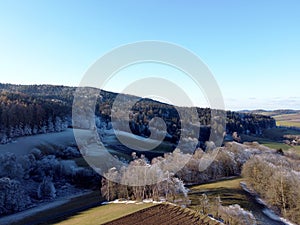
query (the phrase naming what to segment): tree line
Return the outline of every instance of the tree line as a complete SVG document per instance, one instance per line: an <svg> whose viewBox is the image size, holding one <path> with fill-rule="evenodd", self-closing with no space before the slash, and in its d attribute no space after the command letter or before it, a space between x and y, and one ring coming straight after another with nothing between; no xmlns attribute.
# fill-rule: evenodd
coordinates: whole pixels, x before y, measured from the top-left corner
<svg viewBox="0 0 300 225"><path fill-rule="evenodd" d="M257 146L251 144L247 145L232 142L220 148L210 145L207 153L199 148L192 154L183 153L179 148L175 149L174 151L152 159L151 162L142 155L139 159L134 152L134 159L123 166L119 168L113 167L105 173L102 182L102 192L103 196L110 200L118 198L140 200L147 198L157 199L160 197L174 197L179 193L185 193L184 184L197 184L204 183L226 177L237 176L241 175L243 165L254 155L261 154L262 150ZM148 181L153 181L154 185L138 185L146 179ZM217 155L210 155L209 151L217 151ZM182 168L178 167L182 162L186 162ZM271 154L276 154L276 151L271 151Z"/></svg>
<svg viewBox="0 0 300 225"><path fill-rule="evenodd" d="M20 93L16 93L0 92L0 142L3 144L7 143L11 138L23 136L33 135L43 133L55 132L59 132L66 129L70 121L70 115L68 112L70 111L70 107L64 103L50 100L45 100L37 98Z"/></svg>
<svg viewBox="0 0 300 225"><path fill-rule="evenodd" d="M172 172L163 170L160 163L165 159L161 157L153 159L151 163L143 156L139 158L134 154L134 159L128 165L118 169L114 167L107 171L102 179L101 192L102 196L104 197L109 201L116 199L137 200L151 199L158 201L163 199L174 202L177 197L181 194L183 203L187 198L187 190L184 186L183 181L177 177ZM146 178L149 182L143 182ZM145 168L149 169L146 173Z"/></svg>

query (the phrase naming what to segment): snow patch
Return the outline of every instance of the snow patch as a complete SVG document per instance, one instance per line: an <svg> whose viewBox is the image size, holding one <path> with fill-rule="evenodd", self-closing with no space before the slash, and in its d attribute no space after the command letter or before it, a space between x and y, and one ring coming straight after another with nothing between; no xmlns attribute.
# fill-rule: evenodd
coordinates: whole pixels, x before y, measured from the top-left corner
<svg viewBox="0 0 300 225"><path fill-rule="evenodd" d="M293 223L284 218L280 217L277 215L271 210L266 208L267 209L264 209L262 210L264 214L271 218L271 219L282 222L287 225L297 225Z"/></svg>
<svg viewBox="0 0 300 225"><path fill-rule="evenodd" d="M142 201L125 200L124 200L117 199L112 201L106 202L108 201L101 203L102 205L113 204L145 204L149 203L158 204L165 202L165 200L156 201L151 199L145 199Z"/></svg>

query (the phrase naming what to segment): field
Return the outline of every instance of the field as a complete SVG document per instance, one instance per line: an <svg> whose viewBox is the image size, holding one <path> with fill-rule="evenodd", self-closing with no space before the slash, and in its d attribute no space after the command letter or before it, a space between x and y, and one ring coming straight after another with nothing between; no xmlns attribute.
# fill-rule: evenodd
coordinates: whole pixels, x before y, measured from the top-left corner
<svg viewBox="0 0 300 225"><path fill-rule="evenodd" d="M292 114L283 114L274 116L274 118L276 121L277 126L281 126L294 127L300 127L300 113L296 113Z"/></svg>
<svg viewBox="0 0 300 225"><path fill-rule="evenodd" d="M188 209L184 209L178 206L167 204L160 204L137 212L105 224L108 225L123 225L127 224L134 225L132 224L139 225L152 225L156 224L165 225L198 225L196 224L203 225L208 224L214 225L221 224L211 219L207 216L202 216L196 212L192 210Z"/></svg>
<svg viewBox="0 0 300 225"><path fill-rule="evenodd" d="M300 131L294 130L295 129L283 128L272 128L274 129L269 129L264 131L263 134L263 138L261 139L257 138L257 141L262 144L268 147L275 149L281 149L285 151L290 149L300 154L300 146L291 146L283 143L282 140L284 139L283 136L286 135L290 134L293 135L300 135Z"/></svg>
<svg viewBox="0 0 300 225"><path fill-rule="evenodd" d="M200 185L195 186L190 189L193 191L198 190L209 189L222 188L237 189L241 189L240 182L244 181L244 179L242 178L234 178L232 179L227 179L215 182L208 183Z"/></svg>
<svg viewBox="0 0 300 225"><path fill-rule="evenodd" d="M296 135L300 135L300 131L295 130L290 128L274 128L270 129L267 129L263 131L263 137L273 140L282 140L284 135L289 135L287 134Z"/></svg>
<svg viewBox="0 0 300 225"><path fill-rule="evenodd" d="M300 127L300 110L295 110L283 109L281 110L268 111L264 110L257 110L249 111L252 113L259 114L272 117L276 120L276 124L277 126L294 127Z"/></svg>
<svg viewBox="0 0 300 225"><path fill-rule="evenodd" d="M195 186L191 188L191 192L189 193L189 197L192 202L191 207L191 208L196 209L200 203L199 196L200 198L202 193L206 193L208 195L209 199L213 201L214 197L220 196L222 200L222 204L224 205L239 204L245 208L249 207L248 206L248 199L245 195L245 194L240 185L240 182L245 181L241 178L233 178L235 179L231 179L215 182Z"/></svg>
<svg viewBox="0 0 300 225"><path fill-rule="evenodd" d="M270 148L274 149L278 149L287 150L291 148L293 148L292 147L286 144L285 144L281 141L277 141L267 138L247 135L241 135L242 139L242 142L257 142Z"/></svg>
<svg viewBox="0 0 300 225"><path fill-rule="evenodd" d="M105 223L119 218L133 213L140 210L153 206L153 204L148 203L146 204L110 204L101 206L94 208L81 212L76 215L72 216L61 222L55 223L57 225L97 225Z"/></svg>
<svg viewBox="0 0 300 225"><path fill-rule="evenodd" d="M291 146L284 143L283 142L284 138L282 137L285 135L291 134L292 135L300 135L300 131L285 127L279 127L281 128L276 128L268 129L264 130L262 135L261 136L247 135L242 134L241 137L242 138L242 142L252 142L254 141L264 145L270 148L275 149L289 150L290 149L295 150L295 151L300 153L300 146Z"/></svg>

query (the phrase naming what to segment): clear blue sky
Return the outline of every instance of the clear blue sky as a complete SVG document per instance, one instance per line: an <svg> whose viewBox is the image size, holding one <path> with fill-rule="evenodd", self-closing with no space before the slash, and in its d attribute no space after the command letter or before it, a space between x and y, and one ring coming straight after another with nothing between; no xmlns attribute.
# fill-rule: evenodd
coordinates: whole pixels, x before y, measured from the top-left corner
<svg viewBox="0 0 300 225"><path fill-rule="evenodd" d="M128 43L145 40L160 40L174 43L182 46L197 54L208 66L213 73L222 91L227 109L247 109L262 108L266 109L283 108L291 108L300 109L300 1L282 0L257 1L229 0L199 0L179 1L155 0L157 1L129 0L119 1L113 0L83 1L62 1L0 0L0 82L24 84L49 84L78 85L84 73L98 58L113 48Z"/></svg>

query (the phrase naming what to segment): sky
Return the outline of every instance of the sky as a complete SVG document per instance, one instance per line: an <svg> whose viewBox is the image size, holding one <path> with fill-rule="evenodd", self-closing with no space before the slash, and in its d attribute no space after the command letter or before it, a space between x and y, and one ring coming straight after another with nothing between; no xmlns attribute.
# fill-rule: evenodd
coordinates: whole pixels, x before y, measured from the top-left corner
<svg viewBox="0 0 300 225"><path fill-rule="evenodd" d="M234 110L251 109L270 109L287 108L300 109L300 1L294 0L279 1L279 0L252 1L232 0L174 0L170 1L164 0L126 0L122 1L110 0L85 1L29 0L0 0L0 82L18 84L55 84L73 86L78 86L85 73L99 58L117 47L130 43L147 40L155 40L173 43L189 50L195 54L207 65L217 82L224 98L226 109ZM112 91L122 91L130 82L150 75L163 76L179 85L200 105L205 102L204 95L191 89L189 82L182 82L179 73L173 68L164 69L158 65L146 66L134 66L118 73L119 79L112 79L105 88Z"/></svg>

